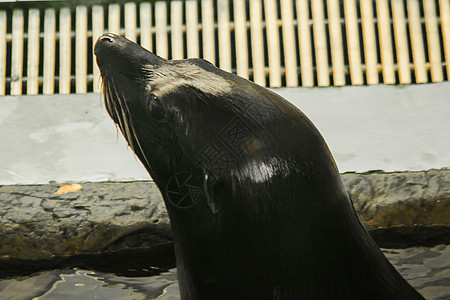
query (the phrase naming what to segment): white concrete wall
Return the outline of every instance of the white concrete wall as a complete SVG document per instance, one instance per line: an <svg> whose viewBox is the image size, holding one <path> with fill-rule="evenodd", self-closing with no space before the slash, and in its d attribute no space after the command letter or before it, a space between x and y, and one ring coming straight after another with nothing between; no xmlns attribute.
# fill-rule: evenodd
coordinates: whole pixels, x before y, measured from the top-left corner
<svg viewBox="0 0 450 300"><path fill-rule="evenodd" d="M286 88L274 90L304 111L316 125L325 137L335 157L341 172L354 171L361 172L377 169L388 171L423 170L434 168L450 167L450 82L437 84L402 86L388 86L384 85L357 87L327 88ZM97 94L64 96L12 96L0 98L0 184L24 184L73 181L102 181L145 180L149 177L107 115L101 96Z"/></svg>

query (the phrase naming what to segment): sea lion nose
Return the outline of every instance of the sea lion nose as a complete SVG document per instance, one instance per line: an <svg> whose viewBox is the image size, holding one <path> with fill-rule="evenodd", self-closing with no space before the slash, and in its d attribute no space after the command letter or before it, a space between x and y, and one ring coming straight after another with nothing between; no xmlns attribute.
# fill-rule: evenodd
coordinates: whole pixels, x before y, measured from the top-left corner
<svg viewBox="0 0 450 300"><path fill-rule="evenodd" d="M118 39L121 36L111 33L108 33L104 34L97 39L94 49L94 53L97 55L104 49L110 47L108 46L113 46L117 43Z"/></svg>

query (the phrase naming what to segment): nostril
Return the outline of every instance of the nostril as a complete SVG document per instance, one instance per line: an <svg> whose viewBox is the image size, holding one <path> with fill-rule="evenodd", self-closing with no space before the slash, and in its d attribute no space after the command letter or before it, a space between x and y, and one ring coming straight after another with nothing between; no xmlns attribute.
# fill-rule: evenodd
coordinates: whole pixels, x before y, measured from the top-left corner
<svg viewBox="0 0 450 300"><path fill-rule="evenodd" d="M100 37L99 40L103 42L107 42L112 43L113 41L113 37L109 35L104 35Z"/></svg>
<svg viewBox="0 0 450 300"><path fill-rule="evenodd" d="M108 33L103 35L98 39L103 42L107 42L111 43L114 42L114 41L117 36L117 35L110 33Z"/></svg>
<svg viewBox="0 0 450 300"><path fill-rule="evenodd" d="M113 39L111 37L107 36L104 36L100 37L100 40L103 42L107 42L112 43L113 41Z"/></svg>

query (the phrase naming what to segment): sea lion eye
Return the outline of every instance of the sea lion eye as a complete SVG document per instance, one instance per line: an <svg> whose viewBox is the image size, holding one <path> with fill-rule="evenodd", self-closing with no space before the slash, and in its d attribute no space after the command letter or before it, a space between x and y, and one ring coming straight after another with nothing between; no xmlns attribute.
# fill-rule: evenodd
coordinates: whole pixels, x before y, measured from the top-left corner
<svg viewBox="0 0 450 300"><path fill-rule="evenodd" d="M155 95L151 94L146 100L147 104L147 107L148 111L154 119L160 121L164 119L165 115L164 107L163 106L161 102Z"/></svg>

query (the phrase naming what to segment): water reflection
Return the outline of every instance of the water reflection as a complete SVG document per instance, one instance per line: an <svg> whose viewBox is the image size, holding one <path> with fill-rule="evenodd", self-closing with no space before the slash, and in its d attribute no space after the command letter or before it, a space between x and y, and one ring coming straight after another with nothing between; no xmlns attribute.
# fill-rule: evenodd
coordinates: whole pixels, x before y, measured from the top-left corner
<svg viewBox="0 0 450 300"><path fill-rule="evenodd" d="M0 280L0 299L29 299L38 300L61 299L67 300L76 299L103 299L107 300L138 299L179 300L179 295L175 268L151 277L132 277L118 276L112 273L107 273L78 269L64 269L38 273L30 276ZM431 248L425 247L416 247L404 249L384 249L383 252L405 278L427 299L450 299L450 293L450 249L450 245L439 245ZM136 269L138 273L142 271Z"/></svg>

